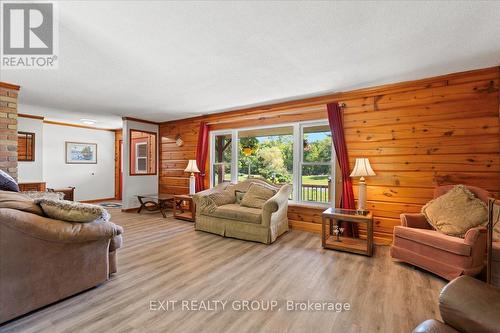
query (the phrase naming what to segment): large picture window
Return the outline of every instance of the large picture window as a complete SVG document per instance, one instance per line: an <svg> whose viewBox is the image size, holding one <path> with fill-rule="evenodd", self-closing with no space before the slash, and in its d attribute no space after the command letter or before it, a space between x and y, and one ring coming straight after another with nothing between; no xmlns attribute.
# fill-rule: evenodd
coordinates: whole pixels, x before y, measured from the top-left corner
<svg viewBox="0 0 500 333"><path fill-rule="evenodd" d="M292 184L293 188L291 199L295 201L318 203L328 203L334 200L334 191L332 187L335 169L335 157L330 129L327 122L298 123L276 126L268 126L256 128L245 128L222 132L215 131L211 133L211 187L223 182L236 182L251 178L261 178L275 184Z"/></svg>
<svg viewBox="0 0 500 333"><path fill-rule="evenodd" d="M254 177L260 177L265 179L272 183L280 184L292 182L293 168L293 127L278 127L273 128L239 131L238 180L242 180Z"/></svg>

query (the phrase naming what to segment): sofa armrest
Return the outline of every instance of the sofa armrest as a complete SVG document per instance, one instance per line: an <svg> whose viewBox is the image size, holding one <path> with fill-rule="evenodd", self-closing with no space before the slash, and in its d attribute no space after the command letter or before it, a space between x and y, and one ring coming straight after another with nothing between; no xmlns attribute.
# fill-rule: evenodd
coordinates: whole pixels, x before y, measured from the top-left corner
<svg viewBox="0 0 500 333"><path fill-rule="evenodd" d="M461 332L497 332L500 325L500 315L497 313L500 308L500 290L483 282L468 276L462 276L453 280L442 289L439 300L439 306L441 315L445 323L453 327Z"/></svg>
<svg viewBox="0 0 500 333"><path fill-rule="evenodd" d="M423 214L415 213L404 213L400 215L401 223L401 225L404 226L412 228L425 229L433 229L432 227L427 221L424 215Z"/></svg>
<svg viewBox="0 0 500 333"><path fill-rule="evenodd" d="M111 238L109 249L109 252L113 252L122 247L123 243L123 238L121 234Z"/></svg>
<svg viewBox="0 0 500 333"><path fill-rule="evenodd" d="M54 242L60 242L64 243L73 242L85 242L112 238L123 233L123 228L110 222L99 221L86 223L75 223L52 219L29 213L12 209L1 209L0 211L0 223L4 226L38 239Z"/></svg>
<svg viewBox="0 0 500 333"><path fill-rule="evenodd" d="M460 333L460 332L445 324L437 320L431 319L425 321L420 324L414 329L412 333Z"/></svg>
<svg viewBox="0 0 500 333"><path fill-rule="evenodd" d="M266 201L262 209L263 210L262 217L262 224L266 226L270 225L275 221L279 221L284 213L286 218L288 203L288 199L292 189L291 185L286 184L282 186L278 192L272 197ZM272 215L277 215L276 217Z"/></svg>
<svg viewBox="0 0 500 333"><path fill-rule="evenodd" d="M482 237L486 238L486 235L487 231L485 227L476 227L468 230L465 235L464 239L464 243L468 245L473 245L477 242L480 237Z"/></svg>

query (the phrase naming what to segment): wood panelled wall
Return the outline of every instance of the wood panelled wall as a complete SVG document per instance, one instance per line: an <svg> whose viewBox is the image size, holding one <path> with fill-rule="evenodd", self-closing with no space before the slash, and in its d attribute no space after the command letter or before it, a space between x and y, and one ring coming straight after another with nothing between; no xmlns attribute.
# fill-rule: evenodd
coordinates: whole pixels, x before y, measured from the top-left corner
<svg viewBox="0 0 500 333"><path fill-rule="evenodd" d="M422 205L432 198L434 186L461 183L483 187L498 198L500 190L499 93L500 67L495 67L408 82L393 84L289 102L164 123L160 125L161 154L160 191L164 193L188 193L188 175L183 172L188 160L195 158L199 121L207 121L212 129L237 128L259 124L265 125L326 118L326 103L334 101L344 103L344 126L351 168L356 157L368 157L377 176L367 178L368 206L374 212L376 243L389 243L392 239L393 227L399 224L399 215L403 212L419 212ZM304 205L290 205L289 218L292 227L305 230L320 232L321 208ZM183 147L177 147L174 140L178 134L184 141ZM357 197L357 181L355 181L355 196Z"/></svg>

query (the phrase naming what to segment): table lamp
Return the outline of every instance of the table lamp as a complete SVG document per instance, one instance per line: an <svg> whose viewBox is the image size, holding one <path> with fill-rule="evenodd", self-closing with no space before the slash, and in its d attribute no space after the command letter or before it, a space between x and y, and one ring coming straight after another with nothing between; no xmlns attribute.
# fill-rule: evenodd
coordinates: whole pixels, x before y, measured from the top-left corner
<svg viewBox="0 0 500 333"><path fill-rule="evenodd" d="M194 173L198 173L200 172L197 166L196 161L197 160L189 160L188 164L185 170L183 171L190 173L190 180L189 193L190 195L194 195L195 193L195 178Z"/></svg>
<svg viewBox="0 0 500 333"><path fill-rule="evenodd" d="M366 212L366 183L364 177L370 176L374 176L376 175L371 166L368 158L356 158L355 165L350 177L360 177L359 186L358 202L358 206L357 210L360 212Z"/></svg>

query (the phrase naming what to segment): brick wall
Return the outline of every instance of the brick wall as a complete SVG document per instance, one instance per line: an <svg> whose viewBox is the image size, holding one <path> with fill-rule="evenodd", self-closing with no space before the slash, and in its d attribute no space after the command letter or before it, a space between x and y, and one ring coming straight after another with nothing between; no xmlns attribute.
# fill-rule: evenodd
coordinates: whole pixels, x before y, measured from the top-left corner
<svg viewBox="0 0 500 333"><path fill-rule="evenodd" d="M18 174L17 150L18 146L17 137L17 101L19 88L20 87L0 82L0 168L11 175L15 179L17 180Z"/></svg>

